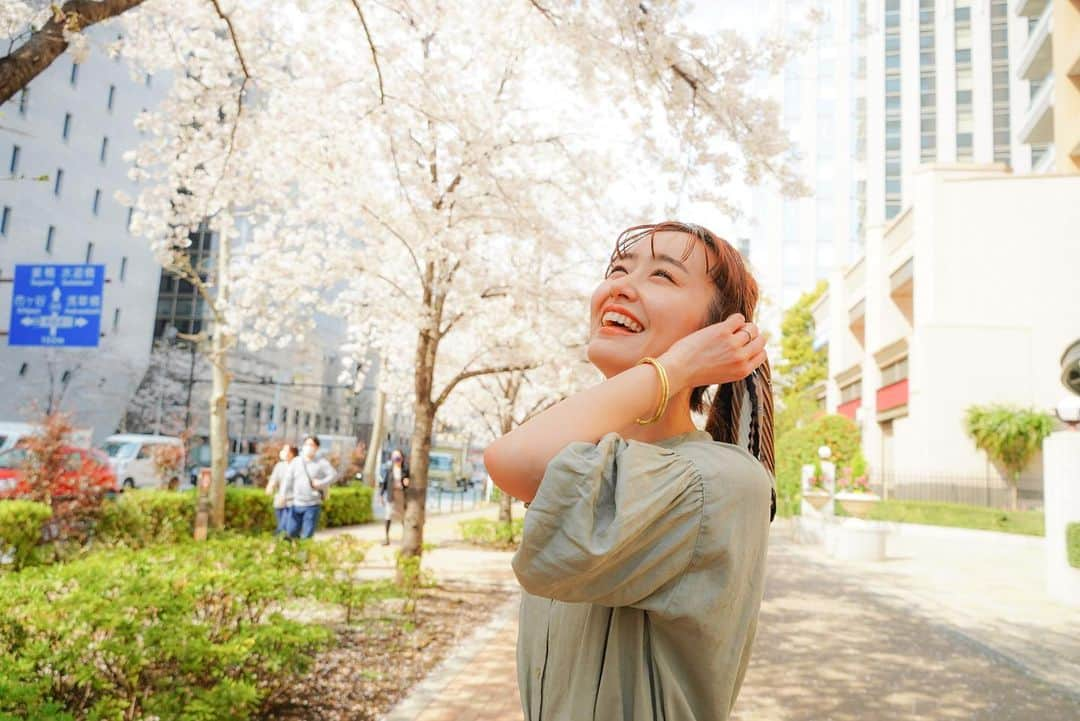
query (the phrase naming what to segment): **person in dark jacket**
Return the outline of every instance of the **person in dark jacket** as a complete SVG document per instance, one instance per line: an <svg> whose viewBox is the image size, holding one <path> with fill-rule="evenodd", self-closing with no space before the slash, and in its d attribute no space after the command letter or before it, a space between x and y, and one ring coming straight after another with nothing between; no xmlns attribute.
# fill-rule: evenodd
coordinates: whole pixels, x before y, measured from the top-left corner
<svg viewBox="0 0 1080 721"><path fill-rule="evenodd" d="M391 463L384 473L379 486L379 501L386 505L387 511L385 525L385 536L384 545L390 545L389 534L392 521L403 522L405 503L405 490L409 485L409 467L400 449L394 449L391 455Z"/></svg>

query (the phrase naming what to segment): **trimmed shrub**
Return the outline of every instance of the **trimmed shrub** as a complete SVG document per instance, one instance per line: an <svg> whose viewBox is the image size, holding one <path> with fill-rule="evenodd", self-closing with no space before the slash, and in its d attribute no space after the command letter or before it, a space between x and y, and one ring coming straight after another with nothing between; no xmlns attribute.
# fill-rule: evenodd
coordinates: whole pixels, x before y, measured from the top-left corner
<svg viewBox="0 0 1080 721"><path fill-rule="evenodd" d="M1080 522L1067 524L1066 535L1067 555L1070 565L1076 568L1080 568Z"/></svg>
<svg viewBox="0 0 1080 721"><path fill-rule="evenodd" d="M5 566L18 570L31 561L42 539L42 526L52 517L52 511L49 505L29 501L7 500L0 503L0 558L2 562L1 568Z"/></svg>
<svg viewBox="0 0 1080 721"><path fill-rule="evenodd" d="M70 563L34 568L0 577L0 596L6 600L0 627L0 718L77 718L248 719L266 711L281 691L311 670L314 657L334 636L327 627L297 620L304 605L342 595L341 578L357 586L350 576L363 551L352 539L334 539L314 544L228 536L201 543L188 543L136 551L122 548L95 553ZM354 608L366 595L354 589L344 601Z"/></svg>
<svg viewBox="0 0 1080 721"><path fill-rule="evenodd" d="M356 525L373 521L373 514L372 505L374 492L371 488L364 486L335 486L331 489L320 516L319 527L328 528Z"/></svg>
<svg viewBox="0 0 1080 721"><path fill-rule="evenodd" d="M111 503L106 503L96 530L96 537L99 542L126 546L136 550L153 544L181 542L192 538L195 514L194 494L190 492L178 492L163 490L128 491Z"/></svg>
<svg viewBox="0 0 1080 721"><path fill-rule="evenodd" d="M230 531L247 534L273 533L276 526L272 497L260 488L226 488L225 497L225 528ZM192 496L193 508L195 500Z"/></svg>
<svg viewBox="0 0 1080 721"><path fill-rule="evenodd" d="M510 525L499 521L483 518L460 521L459 526L463 538L466 542L478 545L506 548L516 547L523 534L524 518L513 519Z"/></svg>

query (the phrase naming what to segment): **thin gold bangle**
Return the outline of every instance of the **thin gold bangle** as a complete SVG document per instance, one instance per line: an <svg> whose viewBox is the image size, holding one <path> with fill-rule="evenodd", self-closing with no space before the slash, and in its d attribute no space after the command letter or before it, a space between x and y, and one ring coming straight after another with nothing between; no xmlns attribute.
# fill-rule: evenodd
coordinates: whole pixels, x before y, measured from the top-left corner
<svg viewBox="0 0 1080 721"><path fill-rule="evenodd" d="M655 358L650 357L646 357L640 360L638 364L650 364L656 369L660 383L660 398L656 412L651 418L647 419L636 418L636 423L643 425L651 424L659 420L664 415L669 399L670 387L666 371L663 367Z"/></svg>

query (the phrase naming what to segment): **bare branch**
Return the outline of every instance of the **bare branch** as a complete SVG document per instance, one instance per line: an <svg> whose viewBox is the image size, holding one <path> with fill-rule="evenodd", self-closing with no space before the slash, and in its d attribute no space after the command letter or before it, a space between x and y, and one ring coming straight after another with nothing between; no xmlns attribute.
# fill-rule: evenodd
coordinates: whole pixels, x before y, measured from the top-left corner
<svg viewBox="0 0 1080 721"><path fill-rule="evenodd" d="M529 0L530 4L537 10L551 23L553 27L558 27L558 17L551 11L543 6L536 0Z"/></svg>
<svg viewBox="0 0 1080 721"><path fill-rule="evenodd" d="M358 0L352 0L352 3L356 10L365 33L376 71L378 80L380 100L380 105L385 104L385 95L383 78L377 52L367 23Z"/></svg>
<svg viewBox="0 0 1080 721"><path fill-rule="evenodd" d="M235 140L243 104L243 98L247 84L251 77L246 61L240 47L236 33L230 17L222 11L218 0L211 0L217 14L226 24L237 57L243 74L243 79L237 95L237 110L230 133L229 143L221 174L223 178L234 149Z"/></svg>
<svg viewBox="0 0 1080 721"><path fill-rule="evenodd" d="M435 401L433 405L437 408L441 406L459 382L475 377L493 374L504 373L521 370L529 370L538 366L535 362L530 364L510 365L491 368L486 368L460 372L446 386Z"/></svg>

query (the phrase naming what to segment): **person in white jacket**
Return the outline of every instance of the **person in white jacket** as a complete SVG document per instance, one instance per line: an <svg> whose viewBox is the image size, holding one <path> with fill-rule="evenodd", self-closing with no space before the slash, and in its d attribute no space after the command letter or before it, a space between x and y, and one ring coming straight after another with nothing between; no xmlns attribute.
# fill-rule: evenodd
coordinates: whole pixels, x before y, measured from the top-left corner
<svg viewBox="0 0 1080 721"><path fill-rule="evenodd" d="M324 500L336 476L335 470L326 459L317 459L316 455L320 445L318 438L314 436L308 436L303 442L300 455L291 462L288 471L287 481L288 487L286 493L292 498L292 510L289 516L289 536L293 538L310 538L315 530Z"/></svg>
<svg viewBox="0 0 1080 721"><path fill-rule="evenodd" d="M287 478L290 464L298 456L298 451L295 445L285 443L279 454L279 460L275 465L272 471L265 490L267 494L273 496L273 505L277 522L276 526L275 535L287 535L289 519L291 514L292 500L287 492L288 488Z"/></svg>

